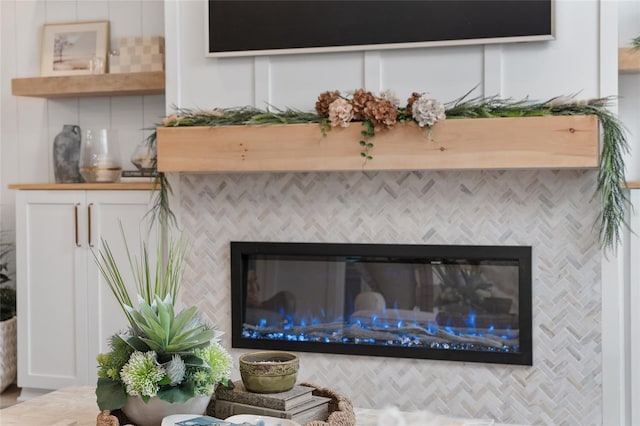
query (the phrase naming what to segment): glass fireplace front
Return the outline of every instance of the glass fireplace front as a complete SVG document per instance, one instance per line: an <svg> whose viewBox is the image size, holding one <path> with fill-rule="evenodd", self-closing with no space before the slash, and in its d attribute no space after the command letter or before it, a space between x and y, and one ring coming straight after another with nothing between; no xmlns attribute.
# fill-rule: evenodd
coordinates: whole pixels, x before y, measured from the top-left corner
<svg viewBox="0 0 640 426"><path fill-rule="evenodd" d="M532 365L531 316L531 246L474 246L428 245L301 243L231 242L232 347L462 361Z"/></svg>

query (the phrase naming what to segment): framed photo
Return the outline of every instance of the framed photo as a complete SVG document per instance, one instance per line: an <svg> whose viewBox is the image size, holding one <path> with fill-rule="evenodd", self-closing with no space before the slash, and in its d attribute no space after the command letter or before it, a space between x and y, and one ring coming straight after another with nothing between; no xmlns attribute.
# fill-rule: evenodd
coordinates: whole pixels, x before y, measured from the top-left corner
<svg viewBox="0 0 640 426"><path fill-rule="evenodd" d="M92 21L84 22L45 24L43 28L41 60L41 76L79 75L88 74L101 74L105 72L109 39L109 21Z"/></svg>

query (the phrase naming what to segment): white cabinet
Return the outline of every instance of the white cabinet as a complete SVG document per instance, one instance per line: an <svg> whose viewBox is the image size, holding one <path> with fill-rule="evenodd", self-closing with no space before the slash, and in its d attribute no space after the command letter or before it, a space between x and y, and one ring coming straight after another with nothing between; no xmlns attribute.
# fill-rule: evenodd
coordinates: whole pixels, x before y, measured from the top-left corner
<svg viewBox="0 0 640 426"><path fill-rule="evenodd" d="M633 232L630 233L630 260L629 310L630 316L629 339L631 365L630 374L631 424L635 425L640 424L640 366L637 361L640 359L640 312L638 308L640 301L640 261L640 232L640 189L632 189L630 193L631 206L630 213L630 226Z"/></svg>
<svg viewBox="0 0 640 426"><path fill-rule="evenodd" d="M115 332L126 327L126 321L95 264L92 249L97 254L101 238L106 238L123 271L126 281L134 288L120 230L121 223L133 254L138 252L140 236L151 239L150 247L155 247L156 234L149 232L148 222L143 218L150 208L151 192L147 190L20 190L16 195L16 229L18 314L18 386L25 388L54 389L65 386L96 384L96 354L108 351L108 339Z"/></svg>

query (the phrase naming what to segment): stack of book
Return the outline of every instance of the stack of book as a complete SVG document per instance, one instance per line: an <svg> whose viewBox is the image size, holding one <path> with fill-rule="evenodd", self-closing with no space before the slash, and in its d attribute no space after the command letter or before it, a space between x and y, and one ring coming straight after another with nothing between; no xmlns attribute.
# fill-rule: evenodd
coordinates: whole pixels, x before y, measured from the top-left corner
<svg viewBox="0 0 640 426"><path fill-rule="evenodd" d="M295 385L291 390L279 393L263 394L247 391L241 381L235 381L232 387L219 386L215 394L215 416L222 419L239 414L250 414L289 419L301 424L315 420L325 421L329 415L329 409L328 405L330 398L312 395L313 387Z"/></svg>
<svg viewBox="0 0 640 426"><path fill-rule="evenodd" d="M149 171L133 170L122 170L120 180L122 182L153 182L158 173L154 170Z"/></svg>

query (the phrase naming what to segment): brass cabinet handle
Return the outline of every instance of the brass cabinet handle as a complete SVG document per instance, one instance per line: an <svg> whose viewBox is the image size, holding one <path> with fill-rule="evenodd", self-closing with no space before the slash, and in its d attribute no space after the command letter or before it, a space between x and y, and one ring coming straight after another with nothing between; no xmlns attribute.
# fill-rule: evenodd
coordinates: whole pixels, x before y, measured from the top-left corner
<svg viewBox="0 0 640 426"><path fill-rule="evenodd" d="M90 247L94 247L92 240L92 226L91 221L92 215L91 210L93 203L89 203L87 209L88 207L88 243Z"/></svg>
<svg viewBox="0 0 640 426"><path fill-rule="evenodd" d="M82 245L79 243L79 233L78 214L78 207L80 206L79 202L74 205L74 209L75 229L75 243L78 248Z"/></svg>

